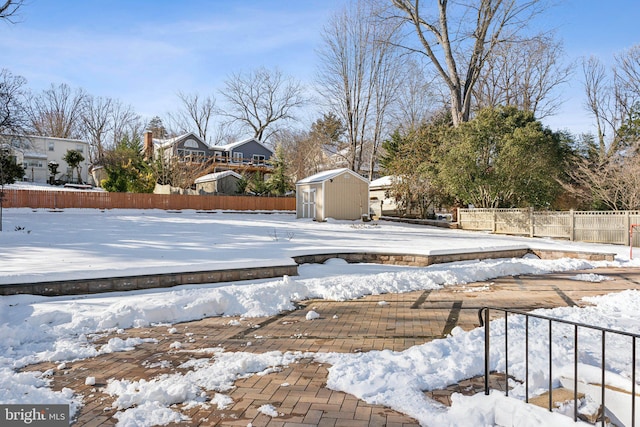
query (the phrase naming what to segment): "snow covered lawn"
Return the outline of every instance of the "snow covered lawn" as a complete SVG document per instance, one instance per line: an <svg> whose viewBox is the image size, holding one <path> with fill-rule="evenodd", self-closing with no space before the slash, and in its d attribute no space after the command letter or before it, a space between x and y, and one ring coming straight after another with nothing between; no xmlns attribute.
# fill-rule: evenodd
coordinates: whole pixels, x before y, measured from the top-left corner
<svg viewBox="0 0 640 427"><path fill-rule="evenodd" d="M335 260L319 265L301 265L298 277L73 297L10 296L0 300L0 403L71 403L73 412L82 404L70 389L54 392L48 386L47 373L16 373L19 368L46 360L61 363L134 347L145 340L112 340L106 345L98 346L87 337L97 332L201 319L210 316L268 316L294 309L293 301L315 298L347 300L370 294L432 289L507 275L535 274L609 266L640 266L640 260L628 260L628 248L472 233L395 223L317 222L296 219L290 214L243 214L149 211L67 210L55 213L44 210L5 209L0 244L0 284L139 274L281 264L296 255L342 251L375 251L426 254L451 250L477 250L527 246L541 248L611 252L618 254L614 263L573 260L504 259L446 264L420 268L345 264ZM399 352L377 351L355 354L233 353L218 349L189 363L189 373L135 384L119 378L112 378L106 391L116 397L117 417L122 425L159 425L183 419L170 405L229 404L227 392L236 378L252 373L262 373L304 357L331 364L328 386L354 395L371 403L386 405L429 425L493 425L496 407L512 409L524 425L573 425L569 418L534 409L497 394L468 397L456 396L452 408L445 408L426 398L423 393L482 373L482 329L463 331L457 328L450 338L434 341ZM543 314L639 333L640 294L634 290L591 299L592 307L546 310ZM630 376L628 351L612 339L606 369L628 380ZM554 373L571 363L571 343L560 337L554 344ZM522 346L522 334L523 326L516 317L509 326L511 346ZM548 363L542 357L532 369L541 384ZM501 369L505 359L497 347L492 352L492 369ZM529 330L534 338L548 336L543 324ZM499 340L504 324L494 321L491 336ZM522 380L523 368L510 368L510 374ZM591 355L583 363L599 366L597 355ZM260 411L277 416L277 408L267 405ZM602 278L586 275L575 279L596 282ZM215 399L205 402L206 391L215 391ZM516 388L515 397L525 395Z"/></svg>

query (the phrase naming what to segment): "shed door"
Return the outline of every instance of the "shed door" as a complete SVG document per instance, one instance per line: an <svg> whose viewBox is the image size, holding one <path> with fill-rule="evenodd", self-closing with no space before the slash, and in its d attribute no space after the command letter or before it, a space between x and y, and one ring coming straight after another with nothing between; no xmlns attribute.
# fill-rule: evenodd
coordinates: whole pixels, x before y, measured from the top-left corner
<svg viewBox="0 0 640 427"><path fill-rule="evenodd" d="M302 204L302 218L315 218L316 193L316 189L309 189L303 191L302 196L303 197Z"/></svg>

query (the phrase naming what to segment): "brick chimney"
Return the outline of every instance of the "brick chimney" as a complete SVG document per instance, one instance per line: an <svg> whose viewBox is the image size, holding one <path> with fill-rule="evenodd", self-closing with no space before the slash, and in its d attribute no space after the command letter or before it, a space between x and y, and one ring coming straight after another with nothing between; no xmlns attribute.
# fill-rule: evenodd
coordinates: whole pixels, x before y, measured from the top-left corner
<svg viewBox="0 0 640 427"><path fill-rule="evenodd" d="M144 134L143 148L143 152L145 159L150 160L152 160L154 155L153 136L153 135L152 131L146 131Z"/></svg>

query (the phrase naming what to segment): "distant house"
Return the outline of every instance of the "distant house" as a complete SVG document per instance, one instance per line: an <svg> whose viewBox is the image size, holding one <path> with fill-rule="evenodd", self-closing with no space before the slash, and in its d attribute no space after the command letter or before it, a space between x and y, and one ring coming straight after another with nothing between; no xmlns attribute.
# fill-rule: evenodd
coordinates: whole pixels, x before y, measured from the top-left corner
<svg viewBox="0 0 640 427"><path fill-rule="evenodd" d="M369 187L370 207L373 214L379 217L386 215L397 215L400 213L398 204L392 188L394 177L392 176L385 176L370 182Z"/></svg>
<svg viewBox="0 0 640 427"><path fill-rule="evenodd" d="M144 153L147 158L163 158L168 161L176 161L190 163L206 164L211 173L229 170L240 172L258 172L268 173L271 168L267 161L273 156L273 151L254 138L250 138L230 144L219 146L209 146L199 137L193 133L184 134L173 138L163 139L153 138L152 132L146 132L144 136Z"/></svg>
<svg viewBox="0 0 640 427"><path fill-rule="evenodd" d="M273 151L254 138L249 138L244 140L229 144L220 146L213 146L212 148L214 159L214 163L226 163L231 168L236 165L263 167L268 167L267 161L274 155Z"/></svg>
<svg viewBox="0 0 640 427"><path fill-rule="evenodd" d="M162 158L167 161L176 160L181 162L198 163L205 163L211 156L211 150L198 136L192 133L184 134L173 138L163 139L154 139L151 132L146 132L144 136L144 153L147 158Z"/></svg>
<svg viewBox="0 0 640 427"><path fill-rule="evenodd" d="M324 221L330 218L342 220L356 220L369 216L369 187L368 180L347 168L341 168L318 173L296 182L296 204L297 218L312 218L318 221Z"/></svg>
<svg viewBox="0 0 640 427"><path fill-rule="evenodd" d="M87 183L89 179L88 171L89 161L89 143L83 140L47 137L28 135L24 136L14 135L0 135L0 146L8 147L18 164L22 164L25 172L22 180L39 183L49 183L50 174L48 166L51 161L58 164L58 172L55 179L68 183ZM63 159L69 150L75 150L81 153L84 159L79 165L80 176L78 177L76 169L71 169Z"/></svg>
<svg viewBox="0 0 640 427"><path fill-rule="evenodd" d="M199 194L223 194L232 195L237 193L238 187L238 183L242 178L242 176L232 171L224 171L201 176L195 180L196 192Z"/></svg>
<svg viewBox="0 0 640 427"><path fill-rule="evenodd" d="M425 212L430 216L435 216L434 206L430 204L427 206L421 206L415 201L407 205L402 203L401 198L401 194L394 190L394 184L398 183L402 178L395 176L386 176L370 182L369 186L370 194L370 207L373 214L379 217L386 216L421 217Z"/></svg>

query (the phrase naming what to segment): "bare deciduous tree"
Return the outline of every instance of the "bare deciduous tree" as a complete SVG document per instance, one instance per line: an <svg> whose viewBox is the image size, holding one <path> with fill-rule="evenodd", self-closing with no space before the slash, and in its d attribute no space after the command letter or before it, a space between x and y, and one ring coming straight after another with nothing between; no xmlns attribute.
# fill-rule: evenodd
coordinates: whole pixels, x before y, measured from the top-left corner
<svg viewBox="0 0 640 427"><path fill-rule="evenodd" d="M104 156L106 139L108 134L112 129L112 124L110 120L113 106L113 102L111 98L87 96L82 117L82 121L85 137L88 141L90 145L89 158L92 163L100 163Z"/></svg>
<svg viewBox="0 0 640 427"><path fill-rule="evenodd" d="M292 181L296 182L303 178L318 172L322 163L322 155L320 146L311 138L309 133L304 131L295 131L285 130L277 135L274 139L276 144L282 147L284 158L288 167L289 174Z"/></svg>
<svg viewBox="0 0 640 427"><path fill-rule="evenodd" d="M302 84L292 78L284 76L280 70L270 70L262 67L245 74L241 73L232 74L225 82L225 86L221 93L227 103L227 108L222 111L221 115L226 116L229 124L236 124L249 129L253 132L252 136L261 141L267 141L272 136L279 131L280 125L291 120L295 120L295 111L307 103Z"/></svg>
<svg viewBox="0 0 640 427"><path fill-rule="evenodd" d="M322 95L329 105L330 110L334 112L344 124L349 148L348 157L348 167L360 173L366 165L372 175L377 151L387 131L387 118L397 100L404 60L394 42L397 35L396 28L391 21L378 19L375 2L358 1L333 16L323 30L323 45L319 53L321 61L319 73L319 82L322 88ZM368 146L370 152L365 154Z"/></svg>
<svg viewBox="0 0 640 427"><path fill-rule="evenodd" d="M112 104L111 114L112 130L112 145L108 148L113 148L126 137L132 140L141 139L144 131L145 125L140 115L136 113L132 106L128 104L123 104L119 101L113 101Z"/></svg>
<svg viewBox="0 0 640 427"><path fill-rule="evenodd" d="M631 110L637 105L640 100L640 45L636 45L615 56L615 64L614 73L616 84L616 95L627 117L631 114Z"/></svg>
<svg viewBox="0 0 640 427"><path fill-rule="evenodd" d="M619 108L616 104L615 93L613 82L608 78L606 70L604 66L600 60L593 56L583 61L584 86L586 98L585 108L592 114L595 121L597 142L598 146L597 154L598 162L602 163L615 152L617 151L617 143L614 137L620 119ZM612 137L609 144L605 139L607 133Z"/></svg>
<svg viewBox="0 0 640 427"><path fill-rule="evenodd" d="M625 123L629 122L640 107L640 44L615 56L615 60L610 73L597 57L591 57L583 61L584 86L586 98L585 106L594 119L596 129L597 153L598 160L601 164L620 150L627 147L629 141L625 140L620 132Z"/></svg>
<svg viewBox="0 0 640 427"><path fill-rule="evenodd" d="M418 62L414 60L409 60L405 62L405 71L403 83L398 89L398 102L397 107L394 111L394 120L406 134L417 129L427 121L439 108L443 104L436 91L431 79L426 75L424 70Z"/></svg>
<svg viewBox="0 0 640 427"><path fill-rule="evenodd" d="M567 81L571 74L572 66L561 62L563 57L562 45L548 36L542 35L531 39L516 39L499 44L495 49L493 54L487 58L486 64L476 85L474 94L478 108L495 107L506 105L533 112L539 120L554 114L560 106L560 97L554 90Z"/></svg>
<svg viewBox="0 0 640 427"><path fill-rule="evenodd" d="M181 102L181 109L177 112L173 114L169 114L170 126L179 133L195 132L205 143L211 144L212 140L209 130L210 123L213 116L216 111L216 100L214 96L201 97L197 94L186 94L179 91L178 96Z"/></svg>
<svg viewBox="0 0 640 427"><path fill-rule="evenodd" d="M22 101L25 94L24 87L27 81L21 76L14 75L8 69L0 69L0 133L21 133L24 125L24 119Z"/></svg>
<svg viewBox="0 0 640 427"><path fill-rule="evenodd" d="M24 0L5 0L3 4L0 0L0 19L5 20L11 23L16 22L12 19L17 16L18 11L24 4Z"/></svg>
<svg viewBox="0 0 640 427"><path fill-rule="evenodd" d="M634 155L615 154L603 160L601 164L595 165L588 159L580 158L576 165L569 173L573 181L573 185L565 185L565 190L596 207L605 208L613 210L635 210L640 209L640 156L636 147Z"/></svg>
<svg viewBox="0 0 640 427"><path fill-rule="evenodd" d="M473 98L473 92L486 62L500 43L507 40L513 40L518 31L522 29L532 17L541 11L542 7L540 0L469 0L462 2L437 1L437 10L434 14L422 8L419 0L391 0L394 7L401 12L397 18L407 25L411 34L417 38L418 44L403 44L407 49L426 56L435 68L442 81L446 86L450 95L449 99L454 126L469 120ZM430 4L434 2L424 2Z"/></svg>
<svg viewBox="0 0 640 427"><path fill-rule="evenodd" d="M65 83L56 86L52 84L49 88L36 95L31 95L26 107L26 111L32 133L42 136L64 138L79 138L81 135L82 116L84 104L87 94L81 89L73 90Z"/></svg>
<svg viewBox="0 0 640 427"><path fill-rule="evenodd" d="M125 106L118 100L111 98L98 97L86 95L82 113L82 125L83 137L90 143L90 159L93 164L101 164L105 155L105 150L113 148L122 140L125 135L133 138L129 131L125 131L122 129L129 127L132 122L140 121L139 117L133 110L131 106Z"/></svg>

